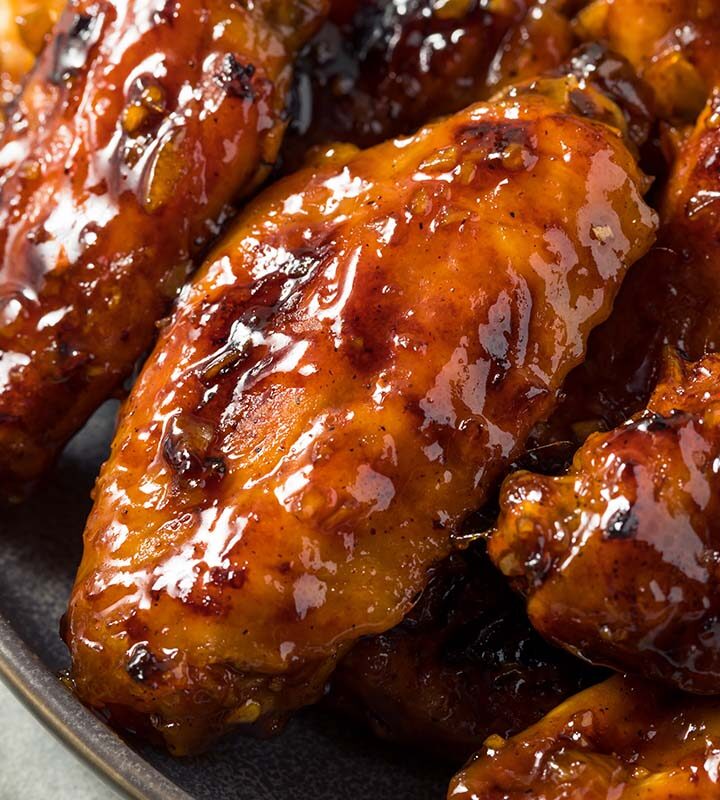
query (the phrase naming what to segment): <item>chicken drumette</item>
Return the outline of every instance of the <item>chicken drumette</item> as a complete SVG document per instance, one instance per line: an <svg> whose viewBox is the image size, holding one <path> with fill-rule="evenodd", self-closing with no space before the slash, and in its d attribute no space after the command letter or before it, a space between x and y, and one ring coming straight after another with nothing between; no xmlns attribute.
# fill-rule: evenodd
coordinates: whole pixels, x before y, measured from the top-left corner
<svg viewBox="0 0 720 800"><path fill-rule="evenodd" d="M220 0L148 3L143 0L77 0L68 6L11 111L0 144L0 494L13 495L43 472L69 438L131 372L139 356L152 344L156 327L199 254L216 235L232 201L258 184L274 162L286 123L285 108L295 50L307 38L320 16L322 0L264 0L247 5Z"/></svg>
<svg viewBox="0 0 720 800"><path fill-rule="evenodd" d="M507 741L498 736L491 737L477 756L451 783L448 800L596 800L713 800L717 798L720 781L720 699L695 698L638 681L617 676L572 698L527 731Z"/></svg>
<svg viewBox="0 0 720 800"><path fill-rule="evenodd" d="M151 723L178 753L197 748L231 725L279 715L317 698L338 657L361 635L388 630L407 614L425 582L429 565L446 555L460 519L482 503L537 421L549 415L567 372L582 359L588 333L607 315L624 272L653 242L656 217L641 197L646 183L621 135L625 120L614 102L574 76L536 81L404 138L361 153L344 148L329 153L325 162L278 183L248 208L184 294L124 409L112 452L99 480L65 632L73 657L72 675L81 698L127 724Z"/></svg>
<svg viewBox="0 0 720 800"><path fill-rule="evenodd" d="M366 721L379 736L408 743L456 762L476 748L489 733L513 734L537 719L599 673L569 656L561 657L559 649L547 646L532 630L522 605L484 557L472 548L466 555L457 555L433 569L431 581L411 614L395 629L374 637L366 637L342 660L334 674L329 697L334 706ZM594 44L577 50L566 67L580 76L591 77L602 89L621 100L635 145L643 146L652 124L652 100L627 63ZM560 446L534 448L522 453L513 469L523 464L557 473L566 468L569 441ZM468 519L466 527L471 537L489 526L490 507ZM555 416L567 423L567 405Z"/></svg>
<svg viewBox="0 0 720 800"><path fill-rule="evenodd" d="M568 476L554 479L520 472L504 483L498 528L491 541L490 554L498 565L528 596L528 611L532 622L544 636L596 662L670 682L690 691L712 693L720 692L720 393L720 356L710 356L692 366L673 358L646 411L610 433L593 435L578 453Z"/></svg>
<svg viewBox="0 0 720 800"><path fill-rule="evenodd" d="M720 175L716 164L720 147L720 130L716 124L720 114L720 93L711 98L688 139L681 145L660 199L661 223L657 242L649 254L631 269L621 289L609 320L591 334L586 361L571 374L564 388L565 398L549 423L535 432L539 445L563 442L580 445L590 432L612 429L645 407L657 382L666 348L674 349L690 360L697 360L707 353L720 350L720 252L717 243L720 238L720 218L716 210L720 195Z"/></svg>

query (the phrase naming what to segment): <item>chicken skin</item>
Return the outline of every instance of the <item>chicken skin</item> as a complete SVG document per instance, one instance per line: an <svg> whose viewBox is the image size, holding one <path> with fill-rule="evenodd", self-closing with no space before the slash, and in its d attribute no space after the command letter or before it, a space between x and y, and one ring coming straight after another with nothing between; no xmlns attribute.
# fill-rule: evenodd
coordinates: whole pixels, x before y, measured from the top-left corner
<svg viewBox="0 0 720 800"><path fill-rule="evenodd" d="M657 182L661 221L657 244L648 255L630 270L607 322L594 331L589 340L587 358L565 383L563 400L549 422L539 425L530 444L543 458L553 451L570 457L592 432L612 429L645 407L658 380L665 348L676 349L691 361L720 349L720 280L720 264L717 244L720 234L716 205L720 194L720 177L715 165L720 146L720 94L714 91L696 121L697 111L704 105L708 92L705 83L686 113L695 126L663 127L664 150L671 170L666 182ZM624 52L642 72L658 53L657 64L666 70L683 63L695 63L711 85L720 78L716 73L720 51L719 3L616 0L612 5L601 1L587 8L588 26L585 37L604 36L615 48ZM655 116L669 113L663 106L671 92L660 85L652 105ZM664 176L667 166L657 163L656 167ZM678 90L685 96L688 92L679 85ZM590 26L590 15L597 16Z"/></svg>
<svg viewBox="0 0 720 800"><path fill-rule="evenodd" d="M549 415L566 374L580 361L590 329L606 317L626 269L652 245L657 218L641 197L646 183L616 126L625 122L615 104L573 76L537 81L399 140L362 152L342 147L320 164L276 184L247 209L182 296L124 409L109 460L101 473L64 632L73 658L72 676L81 699L126 724L151 723L176 753L195 750L232 725L280 715L316 699L335 663L360 636L389 630L407 614L426 581L429 566L449 554L453 532L466 513L480 506L537 421Z"/></svg>
<svg viewBox="0 0 720 800"><path fill-rule="evenodd" d="M651 252L631 269L622 286L609 320L591 334L586 360L567 379L561 404L548 423L541 424L533 435L533 445L543 457L554 449L571 454L593 432L611 430L645 407L658 381L666 348L676 350L689 360L698 360L708 353L720 351L720 252L716 243L720 240L720 218L717 213L717 202L720 197L720 174L715 166L720 147L720 131L716 125L720 114L720 94L714 94L689 138L680 149L661 197L659 238Z"/></svg>
<svg viewBox="0 0 720 800"><path fill-rule="evenodd" d="M451 783L448 800L645 800L714 800L720 791L720 699L695 698L635 680L616 676L608 681L585 691L565 703L527 731L507 741L498 736L490 737L481 752Z"/></svg>
<svg viewBox="0 0 720 800"><path fill-rule="evenodd" d="M301 165L309 147L337 141L349 142L366 148L393 136L415 132L418 127L443 114L452 113L489 96L507 83L537 76L562 63L570 53L574 40L568 11L576 4L561 0L534 2L527 0L504 0L490 4L479 0L454 0L442 4L434 0L334 0L330 19L308 47L299 65L296 89L296 120L290 131L284 149L285 171Z"/></svg>
<svg viewBox="0 0 720 800"><path fill-rule="evenodd" d="M660 116L671 119L694 121L714 87L720 84L720 5L714 0L596 0L581 11L576 22L576 28L581 37L590 41L605 40L615 52L626 57L655 91Z"/></svg>
<svg viewBox="0 0 720 800"><path fill-rule="evenodd" d="M593 435L576 456L568 476L555 478L519 472L505 482L501 499L501 516L489 550L494 562L527 593L530 620L544 636L595 662L670 682L686 690L702 693L720 693L720 523L720 356L714 354L692 365L671 358L665 375L644 412L610 433Z"/></svg>
<svg viewBox="0 0 720 800"><path fill-rule="evenodd" d="M11 102L18 92L20 83L32 67L36 57L44 45L47 36L66 4L65 0L1 0L0 5L0 105L4 106Z"/></svg>
<svg viewBox="0 0 720 800"><path fill-rule="evenodd" d="M229 213L229 203L258 184L275 158L286 123L285 105L291 79L292 56L319 18L323 0L265 0L248 5L202 0L148 2L141 0L76 1L68 7L12 110L0 146L0 494L12 495L43 473L70 436L79 429L98 405L119 389L140 355L152 344L155 328L193 265Z"/></svg>
<svg viewBox="0 0 720 800"><path fill-rule="evenodd" d="M340 663L330 685L329 704L367 723L378 736L413 745L457 763L476 749L491 732L512 735L538 719L565 698L593 680L600 680L601 673L545 644L530 625L522 603L476 547L437 566L418 604L401 624L387 633L362 639ZM647 140L652 119L652 101L627 63L594 44L579 49L567 63L572 73L589 78L622 103L632 141L639 146ZM512 466L559 473L566 469L572 454L566 447L532 447ZM468 519L470 535L491 525L496 516L490 508Z"/></svg>
<svg viewBox="0 0 720 800"><path fill-rule="evenodd" d="M490 734L513 735L523 730L577 691L602 679L603 673L549 645L530 626L521 599L508 587L504 578L492 566L483 550L477 547L454 555L433 569L429 582L417 605L400 625L386 633L360 641L340 663L333 676L328 700L336 708L366 721L377 735L419 747L434 756L440 755L457 766L478 749Z"/></svg>

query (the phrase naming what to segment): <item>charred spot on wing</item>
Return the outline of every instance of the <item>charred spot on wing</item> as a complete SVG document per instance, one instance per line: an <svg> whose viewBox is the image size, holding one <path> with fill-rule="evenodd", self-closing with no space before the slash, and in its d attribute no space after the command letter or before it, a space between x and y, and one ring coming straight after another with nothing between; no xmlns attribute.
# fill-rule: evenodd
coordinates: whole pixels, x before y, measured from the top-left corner
<svg viewBox="0 0 720 800"><path fill-rule="evenodd" d="M582 117L595 118L602 115L602 111L593 98L584 91L580 89L574 89L569 92L569 99L572 106Z"/></svg>
<svg viewBox="0 0 720 800"><path fill-rule="evenodd" d="M455 133L455 140L461 145L474 147L480 144L491 150L502 150L513 144L527 145L531 143L531 135L530 130L532 123L526 120L509 121L493 119L459 126Z"/></svg>
<svg viewBox="0 0 720 800"><path fill-rule="evenodd" d="M633 539L637 532L639 525L639 521L632 508L617 511L609 520L603 533L604 540L626 540Z"/></svg>
<svg viewBox="0 0 720 800"><path fill-rule="evenodd" d="M221 589L227 587L238 590L242 588L247 581L247 567L236 568L235 566L215 566L209 572L209 578L211 583Z"/></svg>
<svg viewBox="0 0 720 800"><path fill-rule="evenodd" d="M228 53L223 58L220 70L215 77L218 84L225 89L227 93L241 99L255 102L256 94L252 81L257 69L252 64L242 65L233 53Z"/></svg>
<svg viewBox="0 0 720 800"><path fill-rule="evenodd" d="M67 32L60 33L55 37L53 66L50 72L49 79L54 85L61 85L72 79L86 64L90 50L99 38L105 15L101 12L93 16L86 14L75 14Z"/></svg>
<svg viewBox="0 0 720 800"><path fill-rule="evenodd" d="M650 433L663 432L672 428L670 420L658 414L652 414L648 419L644 420L638 424L638 430Z"/></svg>
<svg viewBox="0 0 720 800"><path fill-rule="evenodd" d="M128 675L135 681L139 683L146 683L157 677L164 671L160 662L153 654L150 650L147 642L138 642L127 652L125 669Z"/></svg>
<svg viewBox="0 0 720 800"><path fill-rule="evenodd" d="M262 334L272 325L279 315L292 311L302 298L302 290L315 276L330 250L327 243L320 242L312 247L302 247L290 252L283 252L283 260L276 269L254 283L250 291L251 304L248 308L248 298L243 294L239 303L233 303L232 297L226 296L223 309L216 313L211 321L204 324L206 335L217 344L218 349L203 365L199 375L201 381L207 385L216 383L243 365L248 370L254 369L253 360L258 353L266 354ZM243 306L247 309L238 313Z"/></svg>
<svg viewBox="0 0 720 800"><path fill-rule="evenodd" d="M533 129L533 122L524 120L512 121L493 119L459 126L454 133L454 139L465 153L483 156L491 164L502 165L509 168L516 165L506 157L514 153L531 155L537 150ZM519 165L522 166L524 159L519 159Z"/></svg>
<svg viewBox="0 0 720 800"><path fill-rule="evenodd" d="M175 478L190 487L202 487L222 480L226 472L226 465L224 459L209 454L214 432L211 426L193 417L187 416L175 419L162 441L162 452L164 461L172 469Z"/></svg>
<svg viewBox="0 0 720 800"><path fill-rule="evenodd" d="M654 113L654 103L652 93L648 86L638 79L637 73L626 59L609 50L605 44L597 42L590 42L579 47L567 62L551 73L559 77L571 74L596 86L622 109L628 121L631 133L631 139L638 145L644 142L649 135ZM593 107L587 106L588 98L580 91L571 92L571 101L582 115L592 116Z"/></svg>

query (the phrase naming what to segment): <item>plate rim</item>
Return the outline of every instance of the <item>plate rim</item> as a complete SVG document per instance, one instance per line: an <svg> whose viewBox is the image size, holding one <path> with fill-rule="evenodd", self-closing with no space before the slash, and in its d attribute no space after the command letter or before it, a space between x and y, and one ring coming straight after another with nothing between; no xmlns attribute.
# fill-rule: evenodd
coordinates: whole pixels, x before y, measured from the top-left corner
<svg viewBox="0 0 720 800"><path fill-rule="evenodd" d="M192 800L191 796L157 770L138 754L104 722L77 700L23 640L6 618L0 613L0 678L41 723L77 757L114 790L127 800Z"/></svg>

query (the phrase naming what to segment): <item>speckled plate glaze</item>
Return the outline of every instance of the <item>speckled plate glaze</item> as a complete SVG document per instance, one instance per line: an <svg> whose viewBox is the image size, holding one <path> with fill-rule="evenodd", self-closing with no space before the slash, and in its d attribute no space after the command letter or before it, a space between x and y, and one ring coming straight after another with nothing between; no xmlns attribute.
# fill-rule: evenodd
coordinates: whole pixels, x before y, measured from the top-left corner
<svg viewBox="0 0 720 800"><path fill-rule="evenodd" d="M0 514L0 675L60 738L125 796L145 800L323 800L427 800L443 798L452 769L377 741L347 722L319 709L301 713L280 737L265 742L237 736L227 738L205 756L179 760L144 745L119 738L85 708L58 682L56 675L68 666L67 653L57 631L81 552L82 529L90 506L89 494L112 435L115 407L108 403L71 443L51 479L25 504Z"/></svg>

